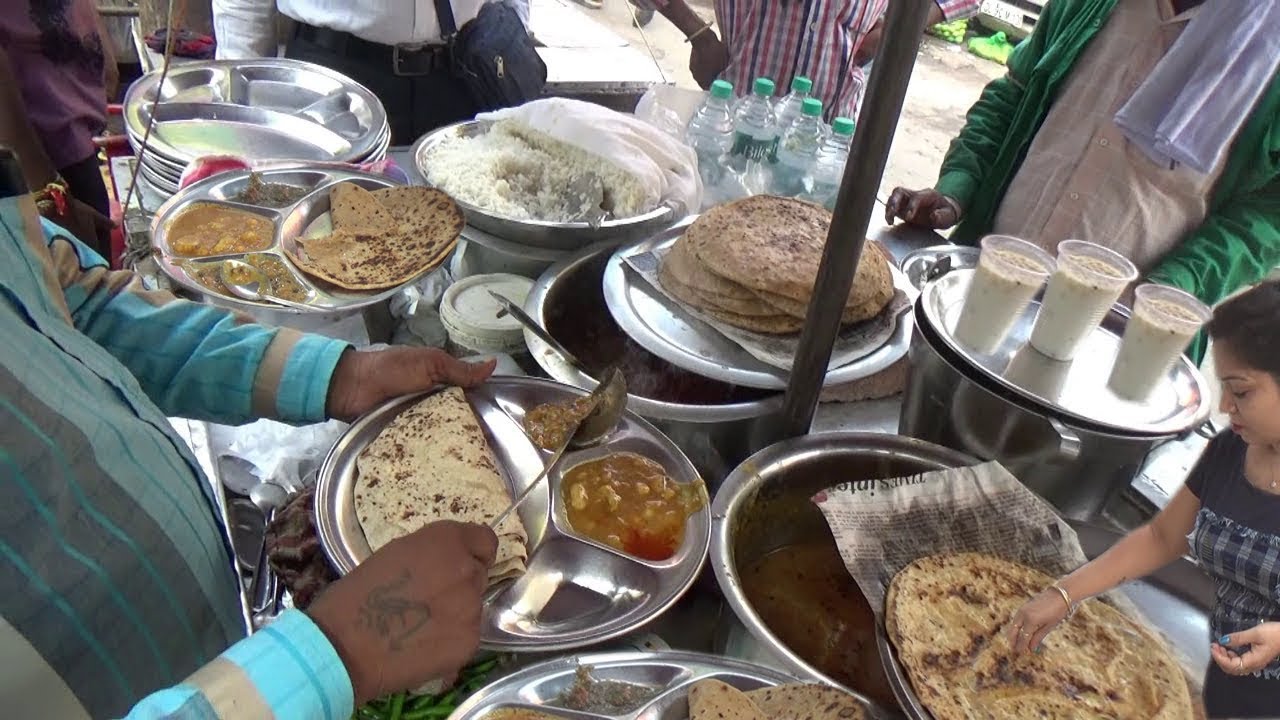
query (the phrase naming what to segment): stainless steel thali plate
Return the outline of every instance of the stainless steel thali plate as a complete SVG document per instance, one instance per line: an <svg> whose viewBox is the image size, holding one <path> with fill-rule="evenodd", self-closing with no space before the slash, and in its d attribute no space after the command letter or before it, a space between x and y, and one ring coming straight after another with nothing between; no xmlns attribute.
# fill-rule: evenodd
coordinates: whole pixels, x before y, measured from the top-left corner
<svg viewBox="0 0 1280 720"><path fill-rule="evenodd" d="M660 229L671 225L676 219L674 210L664 205L636 217L604 221L598 228L586 222L554 222L506 217L455 198L466 214L468 223L474 227L504 240L534 247L563 250L576 250L592 243L604 240L625 240L645 237ZM432 186L429 176L429 156L438 145L454 138L472 138L488 133L490 122L472 120L441 128L422 137L413 148L414 165L425 184Z"/></svg>
<svg viewBox="0 0 1280 720"><path fill-rule="evenodd" d="M1028 343L1040 305L1040 298L1031 301L1002 344L990 354L976 354L954 338L952 332L960 316L974 270L958 268L926 284L918 301L931 329L983 377L1054 413L1062 413L1075 421L1119 433L1158 436L1178 434L1201 424L1212 410L1208 383L1185 355L1171 367L1161 384L1144 403L1121 398L1106 387L1128 318L1128 311L1116 304L1072 361L1055 361L1035 351Z"/></svg>
<svg viewBox="0 0 1280 720"><path fill-rule="evenodd" d="M285 249L290 248L297 238L328 232L329 191L338 183L351 182L370 190L398 186L384 177L300 164L296 166L269 169L257 173L265 183L290 185L305 190L305 196L283 207L273 208L246 204L233 199L246 185L251 173L247 170L222 173L193 184L172 197L157 210L152 222L152 241L160 269L176 283L219 304L254 310L267 309L294 313L306 311L269 302L256 302L221 293L201 283L194 274L202 269L216 270L217 263L250 255L269 255L280 259L289 270L293 278L307 293L305 302L315 313L331 313L355 310L385 300L426 274L428 270L395 288L366 292L348 291L309 277L295 266ZM270 220L276 229L272 246L262 251L238 252L194 258L183 257L173 251L168 228L181 212L196 203L210 203L255 214ZM159 183L143 166L142 173L150 182Z"/></svg>
<svg viewBox="0 0 1280 720"><path fill-rule="evenodd" d="M1135 604L1146 620L1170 642L1175 652L1198 673L1210 663L1209 645L1210 633L1209 618L1215 595L1213 583L1207 575L1188 559L1182 559L1142 579L1124 584L1118 590ZM906 672L898 660L896 651L881 621L878 625L877 641L883 666L902 709L910 720L934 720L932 715L917 696ZM1094 525L1069 521L1076 532L1085 555L1091 559L1099 556L1122 538L1119 533Z"/></svg>
<svg viewBox="0 0 1280 720"><path fill-rule="evenodd" d="M678 240L693 221L692 216L648 239L616 250L605 268L603 282L605 298L613 318L627 334L648 351L682 369L729 384L758 389L781 390L786 388L790 373L761 361L656 289L627 264L626 258L633 255L668 248ZM860 359L829 371L825 380L826 387L848 383L871 375L890 366L907 354L914 321L908 307L898 316L893 333L881 347ZM913 296L915 292L905 275L890 262L895 287Z"/></svg>
<svg viewBox="0 0 1280 720"><path fill-rule="evenodd" d="M695 469L679 449L652 426L628 410L602 446L566 453L546 480L517 511L529 535L527 573L490 591L482 621L481 642L486 649L517 652L566 650L608 640L643 625L672 606L691 585L705 562L710 539L710 516L707 507L693 514L686 523L684 543L672 558L662 561L641 560L575 534L568 523L560 492L565 472L579 464L615 452L634 452L661 464L672 479L683 484L702 482ZM392 419L429 394L425 393L390 401L354 423L325 458L318 475L315 508L320 541L337 572L346 574L371 554L353 506L358 456ZM536 478L551 454L539 451L525 435L522 424L525 412L541 404L586 396L584 391L552 381L530 378L498 377L465 393L498 458L502 475L514 497Z"/></svg>
<svg viewBox="0 0 1280 720"><path fill-rule="evenodd" d="M154 113L155 123L148 142L148 152L154 152L173 162L184 163L202 155L227 154L250 159L281 159L307 161L357 161L367 158L382 142L387 131L386 111L372 92L345 76L321 66L280 57L248 60L204 61L172 67L162 87L159 70L151 72L133 84L126 95L124 117L128 133L136 142L142 138Z"/></svg>
<svg viewBox="0 0 1280 720"><path fill-rule="evenodd" d="M532 710L567 720L687 720L689 716L687 696L691 686L700 680L715 679L745 691L799 681L779 671L723 657L683 652L655 653L604 653L562 657L537 664L501 679L477 692L449 716L450 720L483 720L502 710ZM574 685L576 671L581 666L589 666L592 679L625 683L640 686L655 697L630 710L612 715L568 710L560 707L560 696Z"/></svg>

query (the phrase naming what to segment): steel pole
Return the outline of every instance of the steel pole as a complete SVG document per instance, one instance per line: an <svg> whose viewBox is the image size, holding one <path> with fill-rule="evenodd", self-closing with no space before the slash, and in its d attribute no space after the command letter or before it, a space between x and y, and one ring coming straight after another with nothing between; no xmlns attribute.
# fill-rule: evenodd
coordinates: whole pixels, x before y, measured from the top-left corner
<svg viewBox="0 0 1280 720"><path fill-rule="evenodd" d="M776 440L788 439L809 433L839 327L841 314L861 255L880 184L928 16L935 0L895 0L889 3L881 46L876 56L859 123L839 191L833 217L789 381Z"/></svg>

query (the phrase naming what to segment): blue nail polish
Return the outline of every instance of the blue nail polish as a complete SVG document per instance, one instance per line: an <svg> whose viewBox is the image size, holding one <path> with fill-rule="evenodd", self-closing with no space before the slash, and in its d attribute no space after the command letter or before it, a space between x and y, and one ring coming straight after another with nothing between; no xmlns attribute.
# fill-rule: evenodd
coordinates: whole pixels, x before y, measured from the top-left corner
<svg viewBox="0 0 1280 720"><path fill-rule="evenodd" d="M1230 635L1223 635L1219 640L1219 644L1224 645L1230 645Z"/></svg>
<svg viewBox="0 0 1280 720"><path fill-rule="evenodd" d="M1040 654L1042 649L1042 646L1037 646L1034 650L1035 654Z"/></svg>

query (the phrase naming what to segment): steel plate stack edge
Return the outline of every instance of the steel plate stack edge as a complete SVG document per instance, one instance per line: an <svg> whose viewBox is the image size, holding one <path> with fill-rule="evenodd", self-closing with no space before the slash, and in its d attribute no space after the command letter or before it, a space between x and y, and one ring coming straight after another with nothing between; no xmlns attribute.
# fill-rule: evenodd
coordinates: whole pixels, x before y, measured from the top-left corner
<svg viewBox="0 0 1280 720"><path fill-rule="evenodd" d="M140 176L166 196L178 193L181 176L190 162L201 156L226 155L250 161L279 160L362 163L384 159L391 141L385 108L372 92L342 74L314 64L282 58L197 62L171 67L163 87L159 86L161 70L152 71L131 85L123 103L126 132L133 151L141 157Z"/></svg>

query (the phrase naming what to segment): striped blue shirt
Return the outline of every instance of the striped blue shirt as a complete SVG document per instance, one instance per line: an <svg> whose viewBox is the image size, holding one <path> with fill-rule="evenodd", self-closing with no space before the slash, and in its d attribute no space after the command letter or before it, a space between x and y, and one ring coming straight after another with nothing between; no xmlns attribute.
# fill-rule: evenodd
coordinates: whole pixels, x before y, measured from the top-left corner
<svg viewBox="0 0 1280 720"><path fill-rule="evenodd" d="M0 522L0 696L6 717L348 718L353 708L351 683L333 647L304 614L293 612L246 640L240 614L238 573L212 490L167 415L239 423L263 416L297 423L323 420L329 382L345 343L258 326L230 312L143 290L131 273L110 271L102 259L53 225L40 222L29 197L0 200L0 237L7 260L0 267Z"/></svg>

